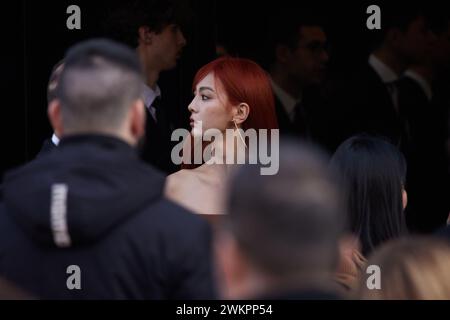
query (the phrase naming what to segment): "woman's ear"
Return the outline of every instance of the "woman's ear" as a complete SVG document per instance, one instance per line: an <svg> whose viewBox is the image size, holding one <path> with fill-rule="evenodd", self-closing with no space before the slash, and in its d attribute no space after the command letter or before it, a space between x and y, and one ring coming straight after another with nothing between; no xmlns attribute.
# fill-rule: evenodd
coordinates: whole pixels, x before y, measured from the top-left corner
<svg viewBox="0 0 450 320"><path fill-rule="evenodd" d="M234 117L233 118L233 123L234 121L236 125L241 125L248 117L250 112L250 108L248 104L246 103L241 103L235 107Z"/></svg>
<svg viewBox="0 0 450 320"><path fill-rule="evenodd" d="M48 110L47 111L49 120L55 133L58 138L61 138L64 132L62 117L61 106L59 100L55 99L53 100L52 100L48 106Z"/></svg>

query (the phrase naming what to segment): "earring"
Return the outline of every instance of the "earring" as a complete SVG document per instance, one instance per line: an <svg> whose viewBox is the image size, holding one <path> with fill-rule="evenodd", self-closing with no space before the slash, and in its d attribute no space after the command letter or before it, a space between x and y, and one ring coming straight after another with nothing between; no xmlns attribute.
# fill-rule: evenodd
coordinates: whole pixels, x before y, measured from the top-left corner
<svg viewBox="0 0 450 320"><path fill-rule="evenodd" d="M246 149L247 147L247 146L240 132L240 130L237 125L235 119L233 119L233 122L239 135L239 136L245 147Z"/></svg>

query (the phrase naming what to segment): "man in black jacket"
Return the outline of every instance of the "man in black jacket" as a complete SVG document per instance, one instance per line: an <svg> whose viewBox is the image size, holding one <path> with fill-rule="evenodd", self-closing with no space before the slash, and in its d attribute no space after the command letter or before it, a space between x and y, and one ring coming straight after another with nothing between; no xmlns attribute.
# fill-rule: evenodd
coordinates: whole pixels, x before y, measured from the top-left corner
<svg viewBox="0 0 450 320"><path fill-rule="evenodd" d="M205 222L162 197L164 177L139 160L135 147L145 128L145 113L142 99L142 82L139 63L134 52L126 47L107 40L91 40L75 46L67 52L58 90L59 99L49 105L49 117L55 132L61 133L61 143L53 151L6 175L3 187L3 201L0 205L0 276L40 298L63 299L206 299L214 297L210 249L210 230Z"/></svg>

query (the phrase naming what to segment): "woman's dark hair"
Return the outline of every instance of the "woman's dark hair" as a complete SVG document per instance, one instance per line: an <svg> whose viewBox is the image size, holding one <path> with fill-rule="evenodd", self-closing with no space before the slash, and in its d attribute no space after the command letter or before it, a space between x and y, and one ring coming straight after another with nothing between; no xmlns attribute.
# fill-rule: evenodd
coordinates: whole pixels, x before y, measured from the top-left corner
<svg viewBox="0 0 450 320"><path fill-rule="evenodd" d="M359 237L364 255L368 255L372 250L382 243L390 239L398 237L406 233L406 225L403 211L402 190L405 184L406 174L406 162L401 152L393 145L383 139L363 134L352 137L343 142L338 148L331 160L331 165L340 175L343 187L346 188L347 223L349 223L350 231Z"/></svg>

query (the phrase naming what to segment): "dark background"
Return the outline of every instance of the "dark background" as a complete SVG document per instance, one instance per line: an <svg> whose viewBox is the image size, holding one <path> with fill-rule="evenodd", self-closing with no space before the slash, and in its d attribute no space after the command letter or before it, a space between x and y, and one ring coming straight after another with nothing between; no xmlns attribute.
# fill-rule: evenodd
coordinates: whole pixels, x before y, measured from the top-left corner
<svg viewBox="0 0 450 320"><path fill-rule="evenodd" d="M0 174L35 157L45 139L53 134L46 115L46 89L49 76L53 65L62 58L67 48L80 40L101 35L99 27L110 1L83 1L77 0L43 1L19 0L2 3L1 23L2 55L1 74L2 102L1 109L2 127L1 154L2 162ZM176 69L162 74L160 84L163 89L168 86L172 87L170 97L172 104L177 108L180 119L186 114L188 102L191 97L191 82L196 70L201 66L215 57L215 43L225 44L231 54L251 58L261 63L265 53L267 21L276 6L284 6L287 1L204 0L188 0L195 13L192 28L188 35L188 45ZM316 7L325 18L327 32L332 48L330 66L332 71L342 70L348 65L366 59L371 43L371 37L374 32L366 29L366 9L371 4L378 4L382 9L383 1L296 1L298 9ZM81 7L81 30L67 30L66 21L69 16L66 12L67 7L73 3Z"/></svg>

